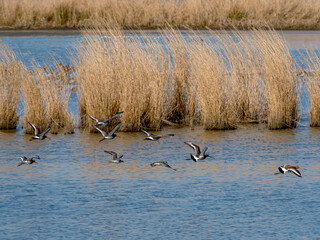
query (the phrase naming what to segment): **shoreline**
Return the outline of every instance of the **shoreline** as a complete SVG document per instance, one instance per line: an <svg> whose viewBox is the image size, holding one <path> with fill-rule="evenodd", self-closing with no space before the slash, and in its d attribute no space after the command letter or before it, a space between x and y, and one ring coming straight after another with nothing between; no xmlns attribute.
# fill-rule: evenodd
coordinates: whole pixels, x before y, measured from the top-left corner
<svg viewBox="0 0 320 240"><path fill-rule="evenodd" d="M84 34L84 29L68 29L70 28L53 29L47 28L49 29L0 29L0 37L42 37L50 36L48 37L63 36L78 36ZM286 35L290 35L294 34L297 35L304 34L313 35L320 35L320 30L275 30L276 32L280 32ZM122 31L126 34L136 34L140 33L155 34L161 34L162 29L125 29L120 31ZM229 29L220 29L218 30L214 29L210 30L204 29L197 30L191 29L190 30L186 29L177 29L182 33L186 32L205 33L210 31L217 32L229 32L234 31ZM235 31L244 32L251 30L237 30ZM316 40L320 41L320 37Z"/></svg>

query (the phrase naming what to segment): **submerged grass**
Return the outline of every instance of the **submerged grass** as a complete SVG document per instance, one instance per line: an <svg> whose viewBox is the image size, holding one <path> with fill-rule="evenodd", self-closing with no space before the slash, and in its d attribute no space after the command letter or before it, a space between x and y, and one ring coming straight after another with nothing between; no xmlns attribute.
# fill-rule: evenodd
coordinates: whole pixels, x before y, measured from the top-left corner
<svg viewBox="0 0 320 240"><path fill-rule="evenodd" d="M297 0L182 0L135 0L134 2L130 0L67 0L0 0L0 26L19 28L56 28L67 27L71 28L86 27L99 22L104 21L111 25L117 25L123 28L131 29L152 28L164 27L168 24L178 28L203 28L207 27L214 28L237 28L247 29L270 26L276 29L320 29L319 19L320 5L320 1L310 0L301 1Z"/></svg>

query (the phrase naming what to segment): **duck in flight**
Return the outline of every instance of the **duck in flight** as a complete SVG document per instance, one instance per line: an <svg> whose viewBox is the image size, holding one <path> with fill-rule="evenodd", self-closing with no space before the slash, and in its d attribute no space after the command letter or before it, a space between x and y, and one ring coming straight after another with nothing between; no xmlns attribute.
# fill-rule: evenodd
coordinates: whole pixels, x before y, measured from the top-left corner
<svg viewBox="0 0 320 240"><path fill-rule="evenodd" d="M47 128L44 132L40 133L40 131L38 127L33 124L29 122L28 122L32 127L34 129L34 133L35 137L34 135L30 140L30 141L34 139L43 140L46 138L49 138L45 135L50 131L50 127Z"/></svg>
<svg viewBox="0 0 320 240"><path fill-rule="evenodd" d="M147 137L143 139L146 140L156 141L159 140L161 138L172 136L174 136L174 134L159 135L155 135L148 132L142 129L142 130L146 135L147 133Z"/></svg>
<svg viewBox="0 0 320 240"><path fill-rule="evenodd" d="M117 153L112 151L103 151L110 154L113 156L113 157L111 161L108 162L113 163L119 163L124 162L124 161L120 159L124 156L122 155L118 157Z"/></svg>
<svg viewBox="0 0 320 240"><path fill-rule="evenodd" d="M213 158L207 154L206 153L206 152L208 148L206 147L201 151L199 146L190 142L184 142L185 144L194 149L195 153L196 154L190 154L190 159L185 159L188 160L194 160L192 161L196 162L200 160L203 160L208 157Z"/></svg>
<svg viewBox="0 0 320 240"><path fill-rule="evenodd" d="M278 168L279 172L275 173L275 174L279 174L281 173L283 174L287 172L291 172L295 174L296 176L301 177L302 177L302 176L298 169L304 169L299 167L299 166L283 165Z"/></svg>
<svg viewBox="0 0 320 240"><path fill-rule="evenodd" d="M36 163L38 162L33 159L41 160L40 159L40 157L38 156L31 157L29 160L26 156L22 156L24 157L20 157L21 161L17 166L18 167L24 164L28 164L29 165L35 163Z"/></svg>
<svg viewBox="0 0 320 240"><path fill-rule="evenodd" d="M117 113L113 116L105 120L98 119L90 115L88 115L90 118L97 122L98 123L94 126L103 126L108 125L110 121L122 115L123 112L119 112Z"/></svg>
<svg viewBox="0 0 320 240"><path fill-rule="evenodd" d="M96 130L98 130L103 136L103 138L98 142L100 142L106 139L109 140L110 140L116 137L116 134L115 133L119 128L121 124L122 123L118 123L110 133L108 134L103 130L99 128L96 126L94 126Z"/></svg>
<svg viewBox="0 0 320 240"><path fill-rule="evenodd" d="M163 166L171 169L175 171L177 171L177 170L171 167L167 162L168 161L157 161L159 162L154 162L149 165L152 167L159 166Z"/></svg>

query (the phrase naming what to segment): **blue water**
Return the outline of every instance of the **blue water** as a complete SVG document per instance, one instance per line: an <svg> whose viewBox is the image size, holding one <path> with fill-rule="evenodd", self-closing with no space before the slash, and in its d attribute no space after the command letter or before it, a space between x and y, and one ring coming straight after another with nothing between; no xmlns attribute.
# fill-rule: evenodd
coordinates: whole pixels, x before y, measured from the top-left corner
<svg viewBox="0 0 320 240"><path fill-rule="evenodd" d="M144 141L145 133L119 133L115 139L99 143L101 135L77 131L72 135L49 135L50 139L42 141L29 141L30 135L25 135L23 130L13 131L0 131L0 239L257 239L320 239L320 216L319 212L320 200L320 163L319 159L320 145L320 129L307 127L307 119L303 119L300 126L292 130L270 131L263 125L241 125L238 130L226 131L205 131L200 128L191 129L187 128L165 128L159 134L174 133L175 136L154 142ZM33 58L38 61L49 56L57 55L67 62L70 49L82 37L78 36L65 37L11 38L1 38L1 40L23 56L25 62ZM193 150L182 142L190 141L203 147L208 146L208 153L214 157L197 163L185 160ZM300 165L303 178L298 177L291 173L274 175L278 167L283 164ZM111 157L103 151L110 150L123 154L124 163L118 164L107 163ZM30 157L36 155L41 157L38 164L17 166L22 155ZM149 167L153 161L167 161L176 171L163 167Z"/></svg>
<svg viewBox="0 0 320 240"><path fill-rule="evenodd" d="M320 133L318 129L301 128L293 130L270 131L259 125L244 127L234 131L204 131L200 128L164 129L163 133L175 133L176 136L154 142L144 141L144 133L119 133L116 139L99 143L100 134L78 133L74 135L51 135L50 140L30 142L23 132L1 132L0 137L0 227L1 239L166 239L319 239L320 169L319 157L320 144ZM183 141L191 141L200 145L209 147L208 153L215 158L196 163L185 160L192 151ZM301 172L304 177L300 178L290 173L283 175L273 175L281 164L294 164L304 168ZM38 154L41 158L38 164L16 167L21 155L32 156ZM111 158L103 150L112 150L124 155L124 163L118 164L107 163ZM162 167L149 167L151 161L167 161L176 171Z"/></svg>

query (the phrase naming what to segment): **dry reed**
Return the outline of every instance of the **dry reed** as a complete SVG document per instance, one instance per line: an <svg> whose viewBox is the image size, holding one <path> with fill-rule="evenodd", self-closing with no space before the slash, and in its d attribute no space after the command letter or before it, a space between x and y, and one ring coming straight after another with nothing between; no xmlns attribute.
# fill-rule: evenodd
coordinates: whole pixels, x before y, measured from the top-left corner
<svg viewBox="0 0 320 240"><path fill-rule="evenodd" d="M23 124L27 133L31 133L33 131L27 122L32 122L42 130L43 130L49 126L51 127L50 133L57 133L63 129L69 133L73 133L74 127L72 115L68 111L68 105L70 93L70 88L67 81L67 75L62 68L55 69L46 67L42 68L34 66L32 71L28 72L26 78L23 82L23 87L22 89L24 97L25 114Z"/></svg>
<svg viewBox="0 0 320 240"><path fill-rule="evenodd" d="M284 41L275 31L261 31L255 30L243 33L235 31L230 34L211 32L214 40L207 39L203 40L198 33L191 32L185 35L176 30L167 29L162 32L162 38L164 42L149 38L142 34L126 36L120 30L96 29L87 36L84 44L77 48L78 54L75 64L77 71L77 79L79 87L79 104L83 127L89 127L93 122L88 116L89 114L101 119L109 117L119 111L123 111L121 131L136 131L143 127L159 129L166 120L192 125L197 122L203 124L205 129L235 129L240 121L267 121L269 129L276 129L296 126L297 116L297 81L294 69L294 65Z"/></svg>
<svg viewBox="0 0 320 240"><path fill-rule="evenodd" d="M192 83L195 87L194 89L195 93L194 94L197 100L200 117L205 129L219 129L217 130L226 129L235 129L238 121L236 109L236 104L237 104L234 86L227 67L223 57L216 48L213 47L212 44L206 44L199 41L192 44L190 53L191 63L191 73Z"/></svg>
<svg viewBox="0 0 320 240"><path fill-rule="evenodd" d="M158 129L161 127L166 109L167 95L166 90L168 82L167 67L168 57L158 45L145 36L139 39L130 39L126 40L121 32L110 30L96 30L98 34L87 36L86 44L78 48L78 59L74 62L77 69L77 79L79 87L79 105L82 123L82 127L88 127L92 125L92 120L88 118L88 114L98 118L105 119L120 111L124 111L121 121L122 123L121 129L128 131L136 131L143 127Z"/></svg>
<svg viewBox="0 0 320 240"><path fill-rule="evenodd" d="M19 98L19 90L21 81L23 77L24 69L23 65L19 59L16 56L13 51L8 48L7 46L0 44L0 129L12 129L16 128L17 123L19 119L17 111Z"/></svg>
<svg viewBox="0 0 320 240"><path fill-rule="evenodd" d="M296 127L298 115L297 103L298 97L297 80L294 61L291 59L289 51L284 40L280 35L273 31L263 32L259 31L254 35L254 39L258 44L262 55L263 67L263 75L265 83L265 89L264 89L267 107L267 114L268 128L272 129L291 128Z"/></svg>
<svg viewBox="0 0 320 240"><path fill-rule="evenodd" d="M163 27L169 24L174 27L183 28L187 27L192 28L202 28L206 27L215 28L231 28L235 27L245 29L249 29L253 27L259 27L270 26L276 29L319 29L320 1L308 0L303 1L297 0L207 0L135 0L134 2L130 0L67 0L0 0L0 25L5 27L24 28L54 28L67 27L72 28L87 27L102 20L106 22L110 25L118 25L122 28L136 29L145 28L154 28Z"/></svg>
<svg viewBox="0 0 320 240"><path fill-rule="evenodd" d="M309 122L311 127L319 127L320 125L320 107L319 109L320 103L320 60L316 52L312 51L312 52L309 51L306 58L306 62L307 68L303 75L304 75L305 81L309 92L310 102L310 113Z"/></svg>

